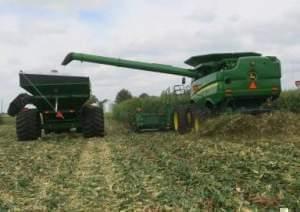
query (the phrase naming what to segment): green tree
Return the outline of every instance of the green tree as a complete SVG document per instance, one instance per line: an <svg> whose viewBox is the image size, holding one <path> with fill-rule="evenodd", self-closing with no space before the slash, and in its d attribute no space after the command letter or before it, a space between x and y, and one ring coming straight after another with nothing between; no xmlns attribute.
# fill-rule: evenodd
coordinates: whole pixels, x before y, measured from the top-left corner
<svg viewBox="0 0 300 212"><path fill-rule="evenodd" d="M118 104L124 101L132 98L132 94L130 93L131 92L125 89L121 89L123 90L120 90L116 96L115 102Z"/></svg>
<svg viewBox="0 0 300 212"><path fill-rule="evenodd" d="M146 93L141 93L143 94L140 94L139 98L146 98L150 96Z"/></svg>

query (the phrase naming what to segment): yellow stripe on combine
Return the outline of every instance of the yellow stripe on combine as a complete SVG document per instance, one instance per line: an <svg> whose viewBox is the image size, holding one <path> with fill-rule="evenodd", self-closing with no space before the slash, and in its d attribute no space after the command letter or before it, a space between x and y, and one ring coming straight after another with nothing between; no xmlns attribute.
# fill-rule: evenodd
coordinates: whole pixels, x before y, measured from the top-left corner
<svg viewBox="0 0 300 212"><path fill-rule="evenodd" d="M219 85L218 84L217 82L215 83L213 83L207 86L206 86L199 90L196 94L200 94L210 89L215 88Z"/></svg>

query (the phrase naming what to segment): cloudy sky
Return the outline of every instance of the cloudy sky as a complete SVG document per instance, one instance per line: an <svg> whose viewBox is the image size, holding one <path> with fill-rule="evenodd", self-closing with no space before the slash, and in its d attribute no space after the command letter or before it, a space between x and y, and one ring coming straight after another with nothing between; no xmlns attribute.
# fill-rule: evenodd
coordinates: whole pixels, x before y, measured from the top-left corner
<svg viewBox="0 0 300 212"><path fill-rule="evenodd" d="M183 61L193 55L221 52L248 51L256 51L268 55L278 56L282 62L282 84L285 89L294 88L294 81L300 78L300 5L299 0L253 0L249 1L233 0L212 0L208 1L194 0L185 1L180 0L44 0L0 0L0 72L1 76L0 87L0 100L4 101L5 108L16 95L22 91L18 84L18 70L37 73L49 73L53 68L64 74L84 75L90 76L94 93L101 99L107 98L113 100L117 92L122 88L128 88L135 96L145 92L154 95L159 95L162 90L173 84L181 83L180 77L111 67L102 65L74 62L66 67L59 66L67 52L74 51L162 63L185 67Z"/></svg>

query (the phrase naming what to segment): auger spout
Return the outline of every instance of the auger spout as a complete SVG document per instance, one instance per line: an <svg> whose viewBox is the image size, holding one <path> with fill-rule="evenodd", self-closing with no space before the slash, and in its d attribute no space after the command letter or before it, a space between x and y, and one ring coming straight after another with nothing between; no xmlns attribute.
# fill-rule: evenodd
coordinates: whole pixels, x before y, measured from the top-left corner
<svg viewBox="0 0 300 212"><path fill-rule="evenodd" d="M182 76L193 78L195 78L200 77L198 73L189 69L182 68L169 65L160 64L154 63L142 62L138 61L121 59L117 58L107 57L95 55L80 53L76 53L72 52L67 55L64 59L62 63L62 65L66 65L70 63L71 61L75 60L83 62L88 62L102 64L115 66L128 68L148 71L155 72L170 74Z"/></svg>

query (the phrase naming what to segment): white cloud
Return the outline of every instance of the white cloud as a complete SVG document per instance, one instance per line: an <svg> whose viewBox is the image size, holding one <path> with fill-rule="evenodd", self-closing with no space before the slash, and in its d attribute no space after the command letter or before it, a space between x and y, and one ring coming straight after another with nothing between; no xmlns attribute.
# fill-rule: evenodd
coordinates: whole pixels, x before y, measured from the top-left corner
<svg viewBox="0 0 300 212"><path fill-rule="evenodd" d="M75 1L59 0L46 1L30 0L0 0L0 53L0 73L3 77L1 81L0 98L5 99L6 105L21 90L18 86L18 72L21 68L26 71L47 73L52 69L59 69L63 74L87 75L91 77L94 93L100 98L108 98L113 100L118 90L122 88L127 88L135 95L145 92L157 95L164 89L173 84L180 83L180 77L98 65L73 63L66 67L61 67L60 63L65 55L71 51L79 51L117 57L163 63L186 67L182 61L193 55L227 51L259 51L263 53L276 55L282 60L283 68L283 87L294 87L293 81L300 77L300 46L299 42L300 32L298 21L300 17L300 6L296 0L278 1L271 0L263 1L254 0L249 2L235 0L223 1L219 0L205 1L156 0L152 1L140 0L129 0L119 1L113 0L87 1L79 0Z"/></svg>
<svg viewBox="0 0 300 212"><path fill-rule="evenodd" d="M94 9L100 8L109 0L42 0L44 1L36 0L25 0L27 1L21 0L8 0L10 1L4 0L0 0L0 4L4 4L9 2L9 5L17 6L21 6L26 8L29 7L41 8L59 11L62 12L75 10Z"/></svg>

